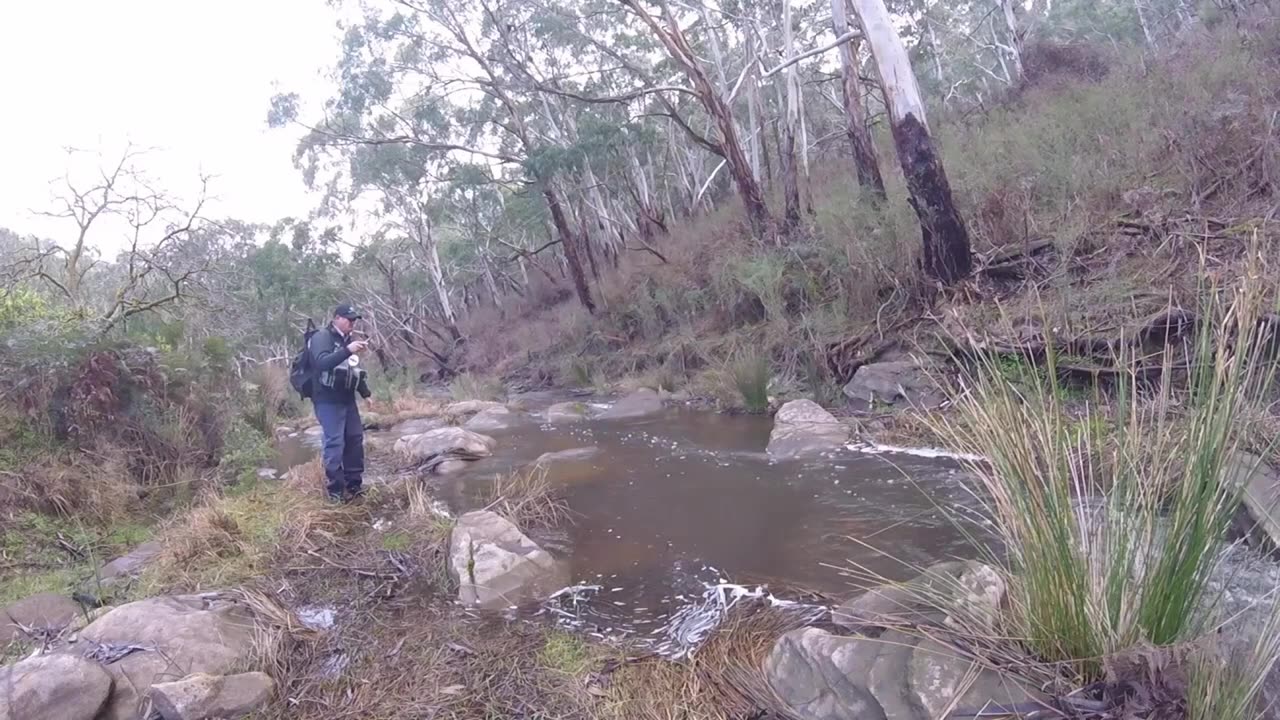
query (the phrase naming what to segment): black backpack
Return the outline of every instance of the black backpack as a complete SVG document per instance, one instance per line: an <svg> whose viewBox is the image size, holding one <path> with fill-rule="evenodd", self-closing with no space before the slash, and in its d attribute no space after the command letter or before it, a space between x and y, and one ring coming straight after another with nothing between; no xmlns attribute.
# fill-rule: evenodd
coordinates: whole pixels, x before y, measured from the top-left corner
<svg viewBox="0 0 1280 720"><path fill-rule="evenodd" d="M294 357L291 362L289 378L292 386L300 395L304 399L311 398L313 393L313 383L315 374L312 367L311 356L309 344L313 335L318 331L312 319L308 319L303 339L304 341L301 349Z"/></svg>

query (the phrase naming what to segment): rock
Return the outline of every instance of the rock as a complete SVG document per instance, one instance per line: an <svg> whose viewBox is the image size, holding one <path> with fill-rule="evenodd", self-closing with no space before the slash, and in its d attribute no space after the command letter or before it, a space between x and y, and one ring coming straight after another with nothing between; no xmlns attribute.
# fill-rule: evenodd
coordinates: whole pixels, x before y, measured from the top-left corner
<svg viewBox="0 0 1280 720"><path fill-rule="evenodd" d="M801 628L781 636L764 662L764 676L780 701L797 717L805 720L929 720L944 717L943 711L952 705L971 673L976 679L956 705L962 711L974 712L991 705L1009 706L1034 700L1030 692L1016 680L989 670L979 670L942 644L897 631L889 631L879 639L837 636L816 628Z"/></svg>
<svg viewBox="0 0 1280 720"><path fill-rule="evenodd" d="M155 708L165 720L204 720L212 718L237 718L245 716L266 705L275 693L275 681L263 672L251 672L236 675L222 676L197 673L178 681L154 684L150 690L150 696Z"/></svg>
<svg viewBox="0 0 1280 720"><path fill-rule="evenodd" d="M1017 680L988 669L978 669L973 661L957 656L955 651L931 639L925 639L920 642L911 655L908 670L908 681L912 697L924 711L920 718L941 718L945 710L952 707L972 713L993 705L1007 707L1034 702L1034 697L1028 689ZM963 695L955 702L963 689Z"/></svg>
<svg viewBox="0 0 1280 720"><path fill-rule="evenodd" d="M579 402L561 402L550 406L546 412L546 421L552 424L559 424L579 422L589 419L592 410L587 404Z"/></svg>
<svg viewBox="0 0 1280 720"><path fill-rule="evenodd" d="M871 670L883 646L878 640L835 636L817 628L801 628L787 633L778 640L764 662L764 676L779 699L794 713L805 720L886 720L886 715L868 686Z"/></svg>
<svg viewBox="0 0 1280 720"><path fill-rule="evenodd" d="M459 584L459 598L464 604L489 609L503 608L537 597L542 597L567 584L568 575L565 567L525 535L511 522L491 511L475 511L461 515L451 534L449 564L450 572Z"/></svg>
<svg viewBox="0 0 1280 720"><path fill-rule="evenodd" d="M467 400L453 403L447 406L444 410L444 414L451 417L456 417L475 414L486 410L506 407L501 403L492 401L476 400Z"/></svg>
<svg viewBox="0 0 1280 720"><path fill-rule="evenodd" d="M512 411L503 406L485 409L475 415L462 426L466 429L476 431L494 431L507 430L520 424L524 419L523 415Z"/></svg>
<svg viewBox="0 0 1280 720"><path fill-rule="evenodd" d="M994 628L996 618L1006 593L1006 582L993 567L974 561L949 561L930 566L917 578L905 583L885 585L870 589L832 610L833 621L839 626L859 633L875 635L884 627L939 621L951 626L976 631Z"/></svg>
<svg viewBox="0 0 1280 720"><path fill-rule="evenodd" d="M83 613L81 606L69 597L54 593L40 593L12 603L0 611L0 647L23 635L23 628L30 628L35 631L56 635Z"/></svg>
<svg viewBox="0 0 1280 720"><path fill-rule="evenodd" d="M97 576L100 582L107 587L111 587L139 574L151 561L163 551L163 545L157 541L149 541L140 544L124 555L108 563L99 569Z"/></svg>
<svg viewBox="0 0 1280 720"><path fill-rule="evenodd" d="M641 388L621 399L608 409L600 413L599 419L606 420L632 419L657 414L663 410L664 404L657 392L647 388Z"/></svg>
<svg viewBox="0 0 1280 720"><path fill-rule="evenodd" d="M850 438L850 429L815 402L805 399L786 402L775 415L773 428L767 449L768 454L775 459L794 459L816 455L842 448Z"/></svg>
<svg viewBox="0 0 1280 720"><path fill-rule="evenodd" d="M580 462L592 459L601 452L598 446L589 446L552 452L548 452L541 455L535 460L534 466L545 466L560 462Z"/></svg>
<svg viewBox="0 0 1280 720"><path fill-rule="evenodd" d="M396 453L416 461L425 461L439 457L455 459L476 459L490 456L497 442L493 438L458 427L443 427L420 434L404 436L397 440L394 447Z"/></svg>
<svg viewBox="0 0 1280 720"><path fill-rule="evenodd" d="M0 720L96 720L112 691L112 678L97 662L68 654L52 654L33 657L0 669Z"/></svg>
<svg viewBox="0 0 1280 720"><path fill-rule="evenodd" d="M464 471L470 464L469 460L450 459L441 461L432 468L432 472L438 475L452 475Z"/></svg>
<svg viewBox="0 0 1280 720"><path fill-rule="evenodd" d="M403 436L420 434L443 427L445 423L443 419L434 417L423 417L410 419L400 422L391 427L390 432L396 435Z"/></svg>
<svg viewBox="0 0 1280 720"><path fill-rule="evenodd" d="M1223 470L1226 480L1241 489L1241 508L1242 522L1237 522L1243 535L1265 550L1275 552L1280 546L1280 473L1260 457L1243 451L1237 451L1226 459Z"/></svg>
<svg viewBox="0 0 1280 720"><path fill-rule="evenodd" d="M114 680L114 692L98 720L132 720L139 716L144 693L155 683L194 673L222 674L239 668L252 657L257 626L253 613L245 604L221 594L154 597L114 608L81 631L77 642L64 651L78 655L107 649L144 648L127 654L104 667Z"/></svg>
<svg viewBox="0 0 1280 720"><path fill-rule="evenodd" d="M842 390L857 410L872 410L878 405L903 406L924 409L936 408L946 400L945 395L932 378L925 366L914 361L907 360L865 364L857 369L852 379Z"/></svg>

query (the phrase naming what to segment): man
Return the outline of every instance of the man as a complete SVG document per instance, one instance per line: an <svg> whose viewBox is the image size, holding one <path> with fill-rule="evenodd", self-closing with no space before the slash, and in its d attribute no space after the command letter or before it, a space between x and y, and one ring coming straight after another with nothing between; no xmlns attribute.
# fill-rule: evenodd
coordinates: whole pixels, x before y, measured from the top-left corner
<svg viewBox="0 0 1280 720"><path fill-rule="evenodd" d="M323 445L322 458L327 481L326 489L330 500L342 501L356 498L363 493L362 476L364 467L363 428L355 397L358 391L365 398L369 397L365 370L359 367L359 355L367 348L367 341L351 339L353 328L361 316L354 306L345 303L335 309L331 323L313 335L308 345L314 377L312 396L315 413L323 431Z"/></svg>

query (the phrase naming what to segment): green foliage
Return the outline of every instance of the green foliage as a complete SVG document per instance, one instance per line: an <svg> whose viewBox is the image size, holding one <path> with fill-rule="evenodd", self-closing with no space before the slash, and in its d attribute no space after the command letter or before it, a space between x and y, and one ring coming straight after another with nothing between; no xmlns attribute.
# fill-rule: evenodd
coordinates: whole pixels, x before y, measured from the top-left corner
<svg viewBox="0 0 1280 720"><path fill-rule="evenodd" d="M240 483L253 484L257 478L257 469L272 466L274 461L274 453L267 435L243 419L238 417L231 421L226 437L219 466L227 479Z"/></svg>
<svg viewBox="0 0 1280 720"><path fill-rule="evenodd" d="M590 647L579 637L569 633L556 631L547 633L539 658L541 664L548 669L571 675L578 675L586 669L593 659Z"/></svg>

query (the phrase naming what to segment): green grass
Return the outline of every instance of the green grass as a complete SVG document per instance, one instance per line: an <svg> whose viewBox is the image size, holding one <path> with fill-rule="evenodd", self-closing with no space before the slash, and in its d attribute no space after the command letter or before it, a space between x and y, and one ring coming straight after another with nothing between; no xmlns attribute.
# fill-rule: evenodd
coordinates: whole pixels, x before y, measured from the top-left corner
<svg viewBox="0 0 1280 720"><path fill-rule="evenodd" d="M1012 599L1009 636L1020 638L1035 659L1068 667L1079 682L1101 678L1105 657L1143 646L1165 647L1196 640L1211 630L1216 619L1204 609L1215 604L1206 589L1238 503L1239 489L1224 480L1225 462L1243 441L1246 412L1268 390L1271 368L1233 349L1249 347L1262 305L1259 282L1245 282L1230 305L1207 302L1193 355L1204 360L1194 367L1185 385L1175 384L1174 357L1166 355L1164 379L1156 388L1138 388L1131 377L1114 390L1111 414L1086 406L1083 415L1068 412L1051 353L1036 390L1010 378L1000 358L991 358L965 382L957 420L939 429L961 447L987 456L991 461L973 468L1006 554ZM1204 296L1219 297L1214 288Z"/></svg>
<svg viewBox="0 0 1280 720"><path fill-rule="evenodd" d="M0 574L0 606L40 592L69 593L84 581L91 581L96 567L152 537L153 529L141 519L131 519L104 526L93 525L66 518L24 511L11 519L5 532L0 535L0 555L17 566L16 570Z"/></svg>
<svg viewBox="0 0 1280 720"><path fill-rule="evenodd" d="M577 675L583 672L591 663L593 656L590 646L579 637L565 632L551 631L547 635L543 646L539 654L539 661L542 666L555 671L571 675Z"/></svg>
<svg viewBox="0 0 1280 720"><path fill-rule="evenodd" d="M381 538L380 544L383 550L394 552L403 552L409 549L412 545L413 539L407 532L397 531L384 534Z"/></svg>

